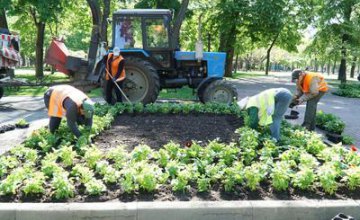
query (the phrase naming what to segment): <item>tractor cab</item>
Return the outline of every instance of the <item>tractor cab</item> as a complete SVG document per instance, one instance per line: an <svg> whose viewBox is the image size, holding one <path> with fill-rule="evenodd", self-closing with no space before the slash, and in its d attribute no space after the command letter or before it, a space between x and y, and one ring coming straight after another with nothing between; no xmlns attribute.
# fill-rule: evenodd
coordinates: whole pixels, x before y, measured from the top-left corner
<svg viewBox="0 0 360 220"><path fill-rule="evenodd" d="M171 38L171 30L170 25L172 18L172 13L170 10L162 9L134 9L132 10L118 10L113 15L113 47L119 47L121 50L123 55L129 54L140 53L137 55L147 57L161 66L159 67L166 69L171 67L171 61L173 58L173 52Z"/></svg>

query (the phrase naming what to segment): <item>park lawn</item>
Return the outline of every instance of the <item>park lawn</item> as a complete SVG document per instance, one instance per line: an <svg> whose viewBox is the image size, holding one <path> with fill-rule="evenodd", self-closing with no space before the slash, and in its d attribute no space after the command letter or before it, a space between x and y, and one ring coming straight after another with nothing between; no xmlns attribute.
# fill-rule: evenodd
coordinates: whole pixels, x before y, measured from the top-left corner
<svg viewBox="0 0 360 220"><path fill-rule="evenodd" d="M248 72L238 71L232 75L233 76L228 78L236 79L245 78L262 77L266 76L262 70L262 72L254 71Z"/></svg>

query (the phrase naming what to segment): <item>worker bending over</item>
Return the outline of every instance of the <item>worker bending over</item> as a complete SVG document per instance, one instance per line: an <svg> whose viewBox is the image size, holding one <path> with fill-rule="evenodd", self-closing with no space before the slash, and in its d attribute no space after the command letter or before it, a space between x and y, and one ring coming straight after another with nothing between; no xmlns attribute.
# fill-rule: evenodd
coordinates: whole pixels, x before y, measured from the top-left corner
<svg viewBox="0 0 360 220"><path fill-rule="evenodd" d="M280 134L281 122L286 111L292 99L292 94L288 89L284 88L276 88L272 89L268 89L258 94L251 97L247 97L239 101L238 104L241 109L246 109L248 113L250 121L250 127L256 130L258 126L266 126L270 124L271 136L278 141L280 138Z"/></svg>
<svg viewBox="0 0 360 220"><path fill-rule="evenodd" d="M58 129L61 122L62 117L66 116L68 126L72 132L76 137L80 137L81 133L78 128L77 124L83 124L91 129L92 123L92 119L94 111L94 103L90 100L88 96L81 91L69 85L60 85L51 87L45 92L44 97L44 101L45 105L48 110L48 114L50 118L49 125L50 132L53 133Z"/></svg>
<svg viewBox="0 0 360 220"><path fill-rule="evenodd" d="M316 122L315 122L317 107L317 105L322 96L328 91L328 87L323 75L319 73L306 72L299 69L295 69L292 73L292 82L296 82L297 92L290 106L291 108L302 103L307 102L304 120L302 126L311 131L315 129Z"/></svg>
<svg viewBox="0 0 360 220"><path fill-rule="evenodd" d="M115 84L118 84L120 88L121 86L122 88L122 83L125 78L125 70L124 68L125 62L124 58L120 55L120 49L117 47L115 47L112 53L110 53L105 56L104 55L103 61L106 65L106 91L106 102L110 104L115 104L112 100L112 92L114 88L115 90L116 98L116 102L122 102L122 95L121 93Z"/></svg>

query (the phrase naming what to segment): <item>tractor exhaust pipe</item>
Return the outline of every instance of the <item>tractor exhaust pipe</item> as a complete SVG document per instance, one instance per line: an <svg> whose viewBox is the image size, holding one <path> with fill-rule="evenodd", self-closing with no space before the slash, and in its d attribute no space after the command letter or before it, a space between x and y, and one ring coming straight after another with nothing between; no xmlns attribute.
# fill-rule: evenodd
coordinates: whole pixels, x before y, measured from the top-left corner
<svg viewBox="0 0 360 220"><path fill-rule="evenodd" d="M202 30L201 19L203 14L200 14L199 18L198 31L198 39L195 46L195 57L199 63L200 62L203 58L203 49L202 34Z"/></svg>

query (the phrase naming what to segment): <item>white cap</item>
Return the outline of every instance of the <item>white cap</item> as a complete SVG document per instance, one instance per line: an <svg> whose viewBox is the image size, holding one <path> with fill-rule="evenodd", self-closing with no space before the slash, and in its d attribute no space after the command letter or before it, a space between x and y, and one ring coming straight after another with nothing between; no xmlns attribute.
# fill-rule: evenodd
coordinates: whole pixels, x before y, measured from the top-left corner
<svg viewBox="0 0 360 220"><path fill-rule="evenodd" d="M249 96L246 97L237 102L238 105L241 110L245 109L247 104L249 100Z"/></svg>
<svg viewBox="0 0 360 220"><path fill-rule="evenodd" d="M113 50L114 53L119 53L120 51L121 50L117 47L114 47Z"/></svg>

